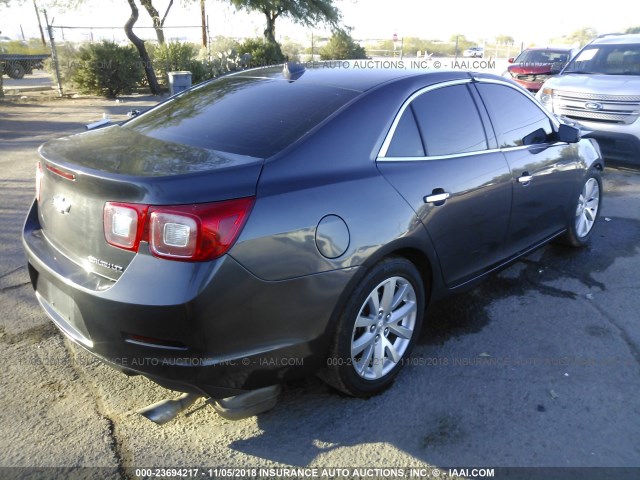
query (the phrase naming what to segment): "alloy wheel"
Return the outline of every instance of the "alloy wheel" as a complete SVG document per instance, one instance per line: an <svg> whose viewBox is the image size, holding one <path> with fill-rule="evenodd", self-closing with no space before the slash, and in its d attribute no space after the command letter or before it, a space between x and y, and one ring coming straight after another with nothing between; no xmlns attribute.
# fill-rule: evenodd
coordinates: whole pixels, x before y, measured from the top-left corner
<svg viewBox="0 0 640 480"><path fill-rule="evenodd" d="M597 217L600 199L600 190L598 182L595 178L589 178L585 183L579 198L576 211L575 226L577 236L584 237L591 231Z"/></svg>
<svg viewBox="0 0 640 480"><path fill-rule="evenodd" d="M372 290L361 307L354 326L351 343L351 356L354 369L360 377L369 380L377 380L382 378L390 372L402 358L408 347L415 331L417 310L416 293L411 283L402 277L395 276L385 280Z"/></svg>

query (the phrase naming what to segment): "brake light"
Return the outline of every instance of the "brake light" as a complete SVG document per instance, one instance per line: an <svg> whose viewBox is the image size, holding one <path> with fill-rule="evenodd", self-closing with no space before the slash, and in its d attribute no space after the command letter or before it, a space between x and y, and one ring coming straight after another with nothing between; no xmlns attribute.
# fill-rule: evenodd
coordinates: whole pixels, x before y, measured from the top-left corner
<svg viewBox="0 0 640 480"><path fill-rule="evenodd" d="M36 193L36 198L37 202L40 202L41 194L41 187L42 183L43 175L42 167L40 162L37 162L36 167L35 185Z"/></svg>
<svg viewBox="0 0 640 480"><path fill-rule="evenodd" d="M107 242L116 247L138 252L140 241L148 242L151 253L157 257L185 261L201 261L210 260L221 256L228 251L235 241L246 221L254 201L253 197L204 204L169 206L154 206L108 202L104 209L104 231Z"/></svg>
<svg viewBox="0 0 640 480"><path fill-rule="evenodd" d="M71 181L75 181L76 180L76 176L72 173L63 171L62 169L55 167L51 165L47 165L47 170L52 172L57 175L61 177Z"/></svg>

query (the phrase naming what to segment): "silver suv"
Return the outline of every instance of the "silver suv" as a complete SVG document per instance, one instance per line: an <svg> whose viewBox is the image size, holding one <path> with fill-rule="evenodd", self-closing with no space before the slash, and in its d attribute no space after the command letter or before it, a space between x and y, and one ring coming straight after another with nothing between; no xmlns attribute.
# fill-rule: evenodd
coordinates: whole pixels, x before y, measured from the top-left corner
<svg viewBox="0 0 640 480"><path fill-rule="evenodd" d="M546 81L536 96L546 108L559 116L567 118L581 126L587 136L597 139L605 159L629 165L640 166L640 34L611 34L600 36L587 45L565 66L560 75Z"/></svg>

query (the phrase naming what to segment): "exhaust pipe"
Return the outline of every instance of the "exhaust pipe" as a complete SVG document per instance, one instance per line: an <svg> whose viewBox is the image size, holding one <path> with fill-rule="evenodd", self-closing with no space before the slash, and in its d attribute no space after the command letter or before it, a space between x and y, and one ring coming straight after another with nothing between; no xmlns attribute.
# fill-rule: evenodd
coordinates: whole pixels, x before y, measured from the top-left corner
<svg viewBox="0 0 640 480"><path fill-rule="evenodd" d="M157 424L162 425L174 419L182 412L191 406L201 395L193 393L185 393L173 400L167 399L158 402L136 411L141 415Z"/></svg>

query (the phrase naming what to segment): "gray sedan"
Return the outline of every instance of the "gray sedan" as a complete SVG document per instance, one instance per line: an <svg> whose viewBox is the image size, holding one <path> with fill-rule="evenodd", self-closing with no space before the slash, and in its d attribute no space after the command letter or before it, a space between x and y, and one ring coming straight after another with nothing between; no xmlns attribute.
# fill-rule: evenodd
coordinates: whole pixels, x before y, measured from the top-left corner
<svg viewBox="0 0 640 480"><path fill-rule="evenodd" d="M438 322L427 314L429 303L474 284L489 273L553 239L578 247L587 244L598 216L602 192L601 175L604 165L596 142L550 116L527 92L497 76L464 72L422 72L344 68L321 64L305 68L293 65L242 72L199 85L122 124L46 143L40 149L35 200L25 223L23 240L36 297L51 319L75 343L126 374L142 374L168 388L216 399L238 397L315 372L345 393L365 398L387 389L410 354L424 320Z"/></svg>

